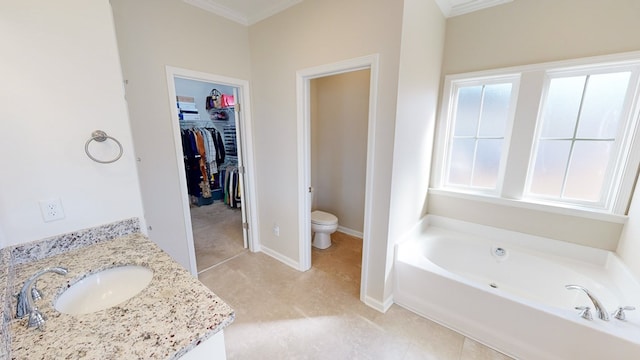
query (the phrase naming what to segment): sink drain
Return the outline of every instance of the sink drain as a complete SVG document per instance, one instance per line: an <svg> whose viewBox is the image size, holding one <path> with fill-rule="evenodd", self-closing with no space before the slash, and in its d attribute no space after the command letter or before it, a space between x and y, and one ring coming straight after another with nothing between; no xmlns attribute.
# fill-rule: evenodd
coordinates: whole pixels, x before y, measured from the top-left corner
<svg viewBox="0 0 640 360"><path fill-rule="evenodd" d="M495 283L491 283L488 285L492 288L498 288L498 285Z"/></svg>

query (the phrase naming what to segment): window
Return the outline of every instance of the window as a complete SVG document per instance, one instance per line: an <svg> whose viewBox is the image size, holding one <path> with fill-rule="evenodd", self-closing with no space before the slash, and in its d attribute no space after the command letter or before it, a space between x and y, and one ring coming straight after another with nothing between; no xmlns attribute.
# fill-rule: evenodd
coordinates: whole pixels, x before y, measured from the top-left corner
<svg viewBox="0 0 640 360"><path fill-rule="evenodd" d="M640 70L640 54L636 53L621 60L603 59L586 59L569 62L535 65L519 68L450 76L445 77L445 92L440 119L435 162L434 187L444 190L512 199L535 203L617 214L623 214L629 202L640 158L640 148L632 143L636 129L638 114L638 81Z"/></svg>
<svg viewBox="0 0 640 360"><path fill-rule="evenodd" d="M617 145L624 136L624 129L621 125L631 75L631 71L615 72L608 73L561 76L550 78L540 120L535 157L529 175L528 196L552 200L598 205L602 206L606 205L606 197L612 184L612 172L616 163L616 153Z"/></svg>
<svg viewBox="0 0 640 360"><path fill-rule="evenodd" d="M504 79L477 80L469 82L455 83L454 98L455 110L452 117L452 131L449 146L449 154L446 179L447 186L474 188L478 191L492 192L496 190L505 153L504 149L506 129L511 120L511 110L513 103L512 91L517 78Z"/></svg>

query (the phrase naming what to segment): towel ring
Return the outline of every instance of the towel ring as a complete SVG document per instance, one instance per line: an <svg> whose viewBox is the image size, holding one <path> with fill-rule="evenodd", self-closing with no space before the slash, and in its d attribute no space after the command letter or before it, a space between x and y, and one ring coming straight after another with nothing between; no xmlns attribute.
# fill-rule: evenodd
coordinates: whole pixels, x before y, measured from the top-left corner
<svg viewBox="0 0 640 360"><path fill-rule="evenodd" d="M123 152L123 146L118 140L111 136L107 135L104 131L100 130L96 130L92 132L91 137L85 144L85 151L88 157L92 160L96 162L105 164L112 163L118 160L122 156ZM119 153L114 159L110 160L100 160L91 155L89 151L89 146L91 141L102 142L106 141L107 139L111 139L118 145L119 149Z"/></svg>

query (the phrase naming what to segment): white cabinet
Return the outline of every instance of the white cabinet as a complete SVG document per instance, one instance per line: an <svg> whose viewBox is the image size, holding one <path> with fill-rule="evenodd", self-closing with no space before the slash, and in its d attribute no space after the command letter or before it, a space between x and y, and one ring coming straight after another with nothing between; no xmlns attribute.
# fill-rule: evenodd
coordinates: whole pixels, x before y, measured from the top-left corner
<svg viewBox="0 0 640 360"><path fill-rule="evenodd" d="M182 360L226 360L226 356L223 330L220 331L205 341L200 344L180 358Z"/></svg>

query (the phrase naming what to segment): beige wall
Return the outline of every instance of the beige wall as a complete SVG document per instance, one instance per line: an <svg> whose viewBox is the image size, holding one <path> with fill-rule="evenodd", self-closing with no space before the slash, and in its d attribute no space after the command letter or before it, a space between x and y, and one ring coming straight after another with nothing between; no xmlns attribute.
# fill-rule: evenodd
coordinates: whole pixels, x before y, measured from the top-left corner
<svg viewBox="0 0 640 360"><path fill-rule="evenodd" d="M640 39L637 35L640 28L640 2L633 0L517 0L512 2L480 11L448 19L446 30L446 41L443 65L443 74L448 74L584 57L629 51L640 50Z"/></svg>
<svg viewBox="0 0 640 360"><path fill-rule="evenodd" d="M442 15L432 2L413 0L406 2L405 23L403 31L403 7L395 0L364 1L308 0L247 29L177 1L165 0L161 2L112 0L127 91L132 129L136 144L146 217L153 228L149 236L166 249L184 238L184 224L180 220L178 177L181 169L175 169L175 150L171 143L171 129L164 66L168 65L251 80L257 192L260 239L262 246L296 263L299 252L297 174L297 128L295 93L295 75L298 70L367 55L379 54L379 79L374 142L373 198L371 202L371 233L366 297L383 302L389 294L389 279L393 253L388 241L392 165L400 57L416 69L420 60L410 61L410 50L400 54L400 38L407 39L406 49L416 46L429 62L424 65L430 75L438 71L444 25ZM417 116L397 127L406 133L421 119ZM428 93L427 98L433 102L434 85L428 84L419 91ZM280 236L273 235L271 227L276 223L280 225ZM225 34L221 45L218 34ZM408 70L404 77L411 78ZM403 208L402 201L395 205Z"/></svg>
<svg viewBox="0 0 640 360"><path fill-rule="evenodd" d="M436 117L445 33L445 20L434 1L406 0L405 5L399 81L397 99L398 104L397 113L393 165L393 181L391 203L389 236L391 244L395 243L425 215L433 145L433 137Z"/></svg>
<svg viewBox="0 0 640 360"><path fill-rule="evenodd" d="M0 80L0 167L2 171L0 178L0 247L27 242L133 217L142 218L143 212L135 165L133 147L124 97L114 27L108 0L26 0L3 2L0 12ZM99 164L89 159L84 151L85 143L95 129L101 129L119 140L125 149L122 158L113 164ZM46 223L42 220L38 200L60 197L66 217L62 220ZM96 157L104 159L117 155L116 144L110 141L103 144L92 144L90 148Z"/></svg>
<svg viewBox="0 0 640 360"><path fill-rule="evenodd" d="M615 251L622 228L622 224L614 222L540 211L532 209L506 206L498 204L440 195L431 194L429 198L429 213L459 219L465 221L526 233L608 250Z"/></svg>
<svg viewBox="0 0 640 360"><path fill-rule="evenodd" d="M370 70L362 70L315 79L311 81L311 98L315 100L311 105L311 145L312 149L311 178L314 189L314 201L313 208L329 212L337 216L341 227L357 232L362 233L364 217L367 143L367 129L368 125Z"/></svg>
<svg viewBox="0 0 640 360"><path fill-rule="evenodd" d="M189 256L186 243L184 211L179 185L179 177L184 176L183 169L178 165L174 143L173 125L168 94L165 65L242 79L250 79L248 28L212 14L178 0L111 0L112 4L124 77L128 81L126 92L137 157L141 159L138 165L146 220L153 230L149 232L150 238L171 254L184 266L189 268Z"/></svg>
<svg viewBox="0 0 640 360"><path fill-rule="evenodd" d="M624 228L618 245L617 252L622 259L629 267L632 272L636 277L636 279L640 279L640 188L636 187L636 191L629 211L629 215L627 223Z"/></svg>
<svg viewBox="0 0 640 360"><path fill-rule="evenodd" d="M394 245L419 222L425 214L431 163L434 133L445 32L445 19L434 1L412 0L405 0L404 6L401 53L400 58L393 163L388 237L385 266L385 299L392 297L393 262Z"/></svg>
<svg viewBox="0 0 640 360"><path fill-rule="evenodd" d="M603 1L599 0L520 0L447 20L447 30L443 63L443 75L535 63L640 50L640 21L640 2L627 0ZM544 212L457 199L433 196L428 208L429 213L454 217L474 222L607 249L615 249L623 225L619 223L586 219L573 218ZM575 232L578 227L581 233Z"/></svg>
<svg viewBox="0 0 640 360"><path fill-rule="evenodd" d="M296 263L299 253L299 223L298 194L296 94L296 71L316 66L377 53L380 57L377 112L377 124L375 130L375 168L373 172L372 227L370 257L371 263L376 265L369 270L368 296L382 300L385 274L387 234L389 217L389 196L397 87L402 8L396 0L308 0L250 27L255 145L261 244ZM280 224L280 236L275 236L270 229L274 223Z"/></svg>

